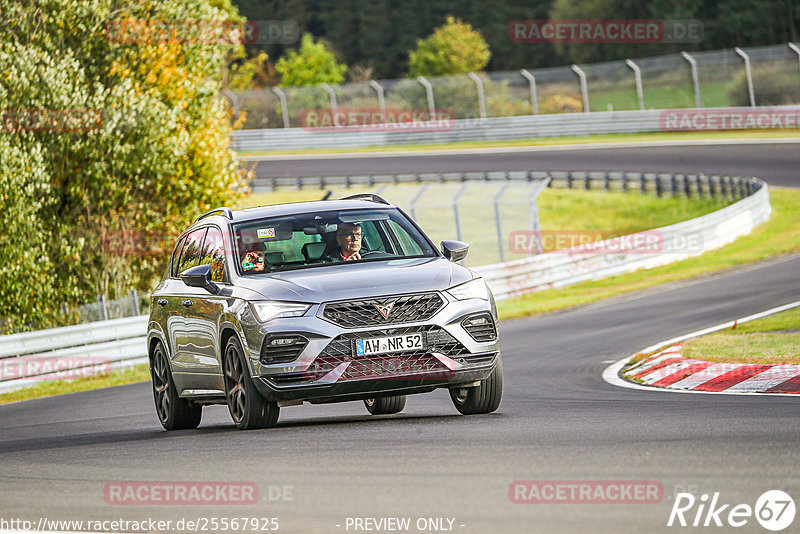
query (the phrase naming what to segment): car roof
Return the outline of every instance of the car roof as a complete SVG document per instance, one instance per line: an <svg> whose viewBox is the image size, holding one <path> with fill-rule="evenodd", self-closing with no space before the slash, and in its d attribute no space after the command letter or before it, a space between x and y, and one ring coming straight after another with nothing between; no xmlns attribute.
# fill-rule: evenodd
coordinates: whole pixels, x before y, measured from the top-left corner
<svg viewBox="0 0 800 534"><path fill-rule="evenodd" d="M318 212L363 209L376 209L395 208L396 206L392 204L373 201L351 199L353 200L327 200L298 202L247 208L240 210L230 210L226 208L220 208L198 219L191 227L197 226L207 222L237 223L260 219L266 217L275 217Z"/></svg>

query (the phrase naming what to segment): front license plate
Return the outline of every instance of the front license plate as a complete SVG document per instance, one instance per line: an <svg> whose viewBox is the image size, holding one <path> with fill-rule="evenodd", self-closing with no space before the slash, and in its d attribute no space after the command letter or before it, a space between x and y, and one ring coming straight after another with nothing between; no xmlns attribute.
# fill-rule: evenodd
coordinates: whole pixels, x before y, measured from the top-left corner
<svg viewBox="0 0 800 534"><path fill-rule="evenodd" d="M395 353L404 351L419 350L425 349L425 338L424 333L414 333L395 336L360 339L355 340L355 352L356 356L363 356Z"/></svg>

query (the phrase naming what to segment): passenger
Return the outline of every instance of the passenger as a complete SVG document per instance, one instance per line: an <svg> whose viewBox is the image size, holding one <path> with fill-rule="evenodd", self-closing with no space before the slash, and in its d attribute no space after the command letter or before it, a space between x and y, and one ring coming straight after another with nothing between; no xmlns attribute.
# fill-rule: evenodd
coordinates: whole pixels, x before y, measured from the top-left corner
<svg viewBox="0 0 800 534"><path fill-rule="evenodd" d="M263 252L255 250L251 250L246 253L242 262L242 269L248 272L262 272L265 268L265 257Z"/></svg>
<svg viewBox="0 0 800 534"><path fill-rule="evenodd" d="M362 259L360 253L362 242L362 229L359 223L341 223L338 227L336 234L337 247L327 253L326 256L330 261L336 262L356 260Z"/></svg>

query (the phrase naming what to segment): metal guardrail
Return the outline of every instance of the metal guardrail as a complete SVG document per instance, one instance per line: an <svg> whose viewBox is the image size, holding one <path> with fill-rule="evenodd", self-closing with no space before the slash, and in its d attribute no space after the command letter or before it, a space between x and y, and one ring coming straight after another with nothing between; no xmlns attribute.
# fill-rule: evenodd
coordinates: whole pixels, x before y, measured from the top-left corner
<svg viewBox="0 0 800 534"><path fill-rule="evenodd" d="M496 298L502 299L542 289L560 287L591 279L598 279L639 269L655 267L720 247L749 232L756 226L768 220L771 210L767 185L756 178L628 172L523 172L526 181L548 179L549 187L632 191L659 196L720 196L741 200L715 212L687 221L642 233L661 236L661 248L658 252L588 253L580 248L539 254L523 259L474 268L486 279ZM0 392L33 385L42 380L62 378L64 371L88 373L121 368L147 362L146 335L147 315L24 333L0 336ZM488 180L519 180L519 173L476 173ZM701 250L685 250L675 244L690 242L702 244ZM591 244L601 249L615 246L610 240ZM317 180L303 184L317 186L331 184ZM456 174L462 181L475 173Z"/></svg>
<svg viewBox="0 0 800 534"><path fill-rule="evenodd" d="M411 144L434 144L467 141L487 141L593 135L613 133L637 133L682 130L704 130L690 124L679 127L684 117L691 119L704 112L711 119L704 119L704 124L711 124L714 120L718 126L707 129L720 129L724 117L752 117L756 128L762 123L774 127L798 127L800 123L800 105L751 108L747 107L694 110L644 110L519 116L453 120L446 129L404 128L375 130L356 127L343 127L332 130L305 128L237 130L232 133L231 141L233 149L240 152L318 148L360 148L374 146L397 146ZM774 117L789 117L775 125ZM671 111L679 118L669 122ZM760 115L766 116L766 121L759 120Z"/></svg>
<svg viewBox="0 0 800 534"><path fill-rule="evenodd" d="M720 247L750 233L754 227L768 220L771 212L767 184L754 178L716 177L720 183L732 183L744 198L731 205L709 214L691 220L625 237L629 243L651 243L640 248L630 248L625 252L615 252L623 249L624 241L620 238L593 243L588 247L580 247L550 252L515 261L478 267L473 269L484 277L498 300L512 297L539 290L563 287L588 280L597 280L641 269L652 268L688 258Z"/></svg>
<svg viewBox="0 0 800 534"><path fill-rule="evenodd" d="M0 336L0 392L38 384L42 380L62 379L79 376L87 376L147 362L146 335L147 315L100 321L71 326Z"/></svg>

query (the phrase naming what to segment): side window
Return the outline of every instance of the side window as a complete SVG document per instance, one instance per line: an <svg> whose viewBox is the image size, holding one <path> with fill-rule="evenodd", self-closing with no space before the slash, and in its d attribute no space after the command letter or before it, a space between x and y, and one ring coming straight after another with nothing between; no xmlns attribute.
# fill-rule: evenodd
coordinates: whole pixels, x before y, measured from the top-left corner
<svg viewBox="0 0 800 534"><path fill-rule="evenodd" d="M171 260L170 265L170 277L176 278L179 276L178 269L180 254L185 242L185 237L180 239L174 250Z"/></svg>
<svg viewBox="0 0 800 534"><path fill-rule="evenodd" d="M391 231L395 236L399 242L403 250L402 251L404 255L411 256L422 255L423 251L417 242L408 234L406 230L393 220L387 221Z"/></svg>
<svg viewBox="0 0 800 534"><path fill-rule="evenodd" d="M363 241L362 245L367 249L371 251L378 250L386 252L385 244L378 231L374 222L366 222L361 224L363 235Z"/></svg>
<svg viewBox="0 0 800 534"><path fill-rule="evenodd" d="M224 278L225 254L222 233L218 228L210 226L203 242L203 246L199 264L203 265L207 264L211 265L211 279L215 282L222 282Z"/></svg>
<svg viewBox="0 0 800 534"><path fill-rule="evenodd" d="M177 273L178 275L187 269L199 265L202 240L206 232L206 228L202 228L193 231L187 235L181 254Z"/></svg>

